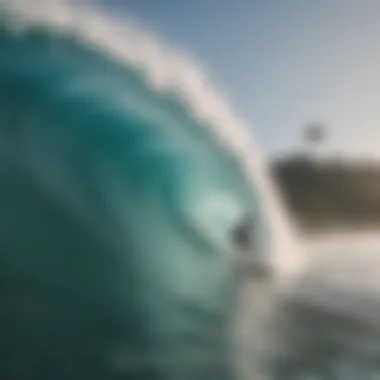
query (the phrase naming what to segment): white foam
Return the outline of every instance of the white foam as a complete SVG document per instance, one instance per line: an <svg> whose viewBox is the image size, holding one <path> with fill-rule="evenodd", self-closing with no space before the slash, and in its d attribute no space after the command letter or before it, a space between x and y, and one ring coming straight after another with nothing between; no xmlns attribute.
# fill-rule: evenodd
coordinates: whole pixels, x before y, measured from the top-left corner
<svg viewBox="0 0 380 380"><path fill-rule="evenodd" d="M286 296L292 299L304 300L318 307L326 312L337 313L356 318L365 323L372 323L378 327L380 323L379 313L380 307L380 236L379 231L348 232L340 231L328 235L309 238L304 243L304 250L306 254L305 271L287 292Z"/></svg>
<svg viewBox="0 0 380 380"><path fill-rule="evenodd" d="M325 285L342 291L374 297L380 300L379 294L380 290L380 235L378 231L348 232L341 231L323 236L318 236L313 238L309 238L305 245L305 251L308 257L307 268L308 277L312 278Z"/></svg>
<svg viewBox="0 0 380 380"><path fill-rule="evenodd" d="M286 214L269 174L267 166L243 122L231 112L221 93L210 84L196 63L181 51L169 48L139 25L123 15L122 20L115 15L111 14L88 3L59 0L0 0L1 9L11 10L15 16L9 27L17 38L22 38L22 33L32 25L41 24L55 31L68 31L84 44L88 44L119 60L144 71L149 84L158 91L168 91L182 98L195 119L209 128L218 142L231 151L238 160L247 177L262 196L269 221L273 227L274 261L280 275L296 274L302 267L301 257L298 252L299 248L296 242L294 224Z"/></svg>

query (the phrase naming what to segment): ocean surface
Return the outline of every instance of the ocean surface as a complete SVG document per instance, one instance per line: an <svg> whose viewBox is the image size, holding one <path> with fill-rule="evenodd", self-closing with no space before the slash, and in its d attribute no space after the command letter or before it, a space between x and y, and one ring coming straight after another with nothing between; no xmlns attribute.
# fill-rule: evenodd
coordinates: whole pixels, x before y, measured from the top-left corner
<svg viewBox="0 0 380 380"><path fill-rule="evenodd" d="M71 121L86 108L76 100L85 93L91 93L87 106L95 102L102 112L114 111L113 125L120 124L120 115L125 118L133 114L139 121L139 125L133 120L127 125L134 125L132 134L124 141L117 132L105 142L100 125L91 147L101 147L112 162L116 154L123 155L127 143L129 159L134 165L117 169L133 173L136 194L141 194L141 189L159 189L165 192L169 188L186 211L187 221L215 243L219 251L227 251L226 230L251 206L259 221L256 235L257 251L263 251L274 268L274 283L248 278L243 280L239 298L239 313L236 325L237 356L242 378L247 380L286 379L378 379L378 328L380 277L379 262L380 246L377 235L338 235L311 240L299 238L290 217L283 208L264 159L252 137L252 130L233 113L219 90L208 82L207 76L187 54L168 47L125 16L121 17L87 5L83 7L68 1L31 1L0 0L1 9L11 9L7 26L22 43L23 31L34 28L35 45L12 61L8 52L0 52L0 64L12 72L33 72L41 85L36 97L55 107L63 97L72 96L72 114L60 109L62 120ZM74 178L66 176L68 167L34 153L29 163L43 170L44 179L68 195ZM43 45L45 50L55 49L50 36L58 36L61 30L71 33L85 47L78 52L67 40L68 49L87 64L83 68L65 54L52 56L48 59L36 47ZM187 278L187 288L200 295L212 268L203 267L202 278L191 260L185 257L179 269L194 268L193 278ZM226 183L243 195L243 204L236 204L222 192L215 195L215 190L225 189ZM138 215L142 225L151 218L141 205L131 202L126 207L131 214ZM79 182L83 177L98 181L88 170L91 166L83 159L75 177ZM99 205L99 196L91 187L82 189L81 198ZM216 163L229 169L230 176L213 176L208 166ZM164 251L165 222L151 235ZM112 82L97 74L104 69L105 61L111 76L117 76L121 81ZM63 92L51 94L44 90L53 82ZM111 184L115 196L120 194L120 185L117 181ZM147 244L143 227L134 232ZM207 198L203 188L212 189L212 197ZM169 152L165 159L156 159L162 151ZM50 150L49 157L61 154L58 150ZM205 141L202 150L195 142L199 140ZM215 220L224 222L214 231ZM72 143L66 131L61 137ZM208 201L198 205L197 200L203 197ZM196 163L201 172L191 171ZM45 133L49 136L49 126L44 125ZM117 217L123 220L124 214L120 212ZM181 242L174 247L180 252ZM90 54L95 45L97 54ZM212 219L203 210L210 210ZM101 178L109 183L111 177ZM25 146L30 147L27 135ZM84 128L82 138L87 135Z"/></svg>
<svg viewBox="0 0 380 380"><path fill-rule="evenodd" d="M279 307L277 317L277 336L284 345L278 361L271 369L277 368L277 378L296 379L380 379L380 284L379 280L380 268L380 239L377 231L359 232L347 232L343 231L305 239L303 247L307 258L304 272L298 279L291 290L281 294L277 300Z"/></svg>

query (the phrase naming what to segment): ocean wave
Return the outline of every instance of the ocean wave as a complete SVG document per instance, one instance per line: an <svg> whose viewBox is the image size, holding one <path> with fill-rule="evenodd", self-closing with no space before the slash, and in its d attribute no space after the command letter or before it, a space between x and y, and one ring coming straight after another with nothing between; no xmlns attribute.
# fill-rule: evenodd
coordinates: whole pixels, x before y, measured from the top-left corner
<svg viewBox="0 0 380 380"><path fill-rule="evenodd" d="M142 74L142 78L153 93L163 93L174 97L175 101L186 109L189 117L199 129L204 128L227 152L231 153L253 188L258 190L271 227L274 258L279 272L286 274L297 272L302 266L302 258L295 238L296 232L290 217L284 210L280 197L273 183L267 166L245 125L230 109L226 100L222 97L221 92L210 83L198 64L182 51L170 48L140 25L125 16L121 17L86 2L29 0L0 0L1 11L5 16L5 23L8 31L16 38L22 39L26 32L37 25L43 26L53 35L70 35L84 46L97 50L105 56L133 69ZM163 112L159 105L154 111L157 116ZM75 86L75 91L79 91L80 80ZM85 83L81 86L90 86ZM135 106L137 101L134 97Z"/></svg>

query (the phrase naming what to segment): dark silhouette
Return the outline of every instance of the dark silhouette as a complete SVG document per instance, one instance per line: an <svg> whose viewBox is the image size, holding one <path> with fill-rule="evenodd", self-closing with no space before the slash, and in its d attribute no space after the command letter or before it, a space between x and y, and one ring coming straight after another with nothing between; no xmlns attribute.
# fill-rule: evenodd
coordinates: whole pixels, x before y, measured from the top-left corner
<svg viewBox="0 0 380 380"><path fill-rule="evenodd" d="M366 163L347 164L340 160L324 162L318 162L309 157L301 155L278 161L272 163L272 170L290 211L295 214L301 226L313 230L326 229L337 226L358 227L380 226L380 166L370 162Z"/></svg>

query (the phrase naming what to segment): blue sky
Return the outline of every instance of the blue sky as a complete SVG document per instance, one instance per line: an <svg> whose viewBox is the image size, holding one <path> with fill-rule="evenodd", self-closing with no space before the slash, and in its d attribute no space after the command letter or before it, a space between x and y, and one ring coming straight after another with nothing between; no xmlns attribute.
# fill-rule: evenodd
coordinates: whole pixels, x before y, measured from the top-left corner
<svg viewBox="0 0 380 380"><path fill-rule="evenodd" d="M380 156L380 97L380 0L118 0L107 0L113 8L132 14L157 31L167 40L185 47L191 53L200 59L216 83L228 97L236 113L247 121L261 147L269 154L278 153L300 148L302 127L308 122L316 120L325 123L328 129L328 137L325 150L333 154L346 153L363 156Z"/></svg>

